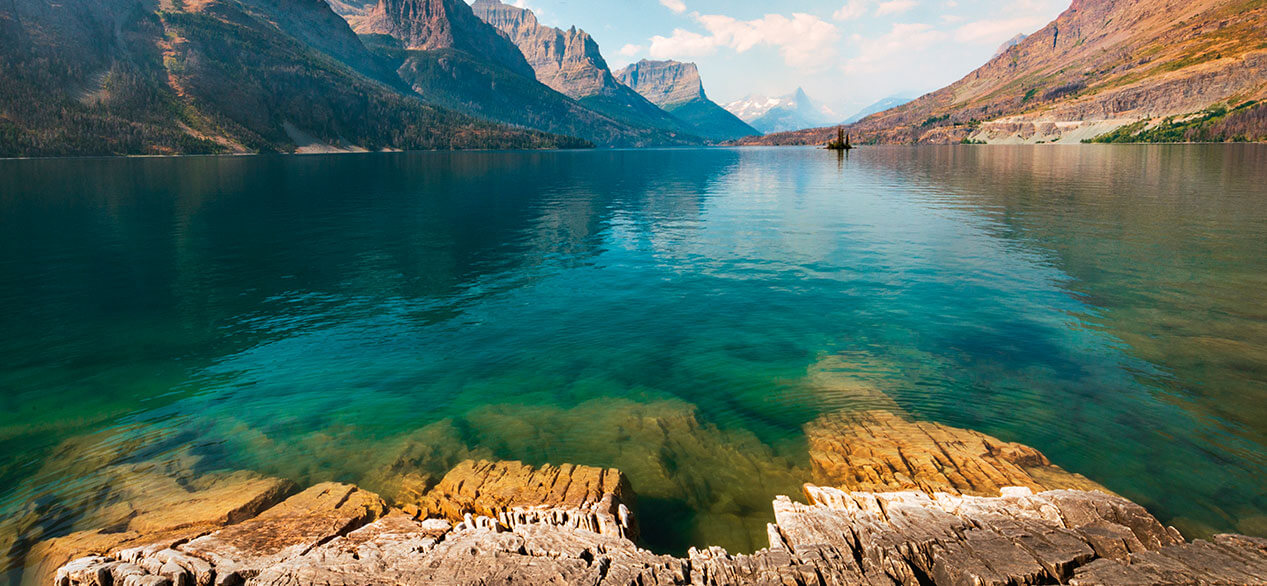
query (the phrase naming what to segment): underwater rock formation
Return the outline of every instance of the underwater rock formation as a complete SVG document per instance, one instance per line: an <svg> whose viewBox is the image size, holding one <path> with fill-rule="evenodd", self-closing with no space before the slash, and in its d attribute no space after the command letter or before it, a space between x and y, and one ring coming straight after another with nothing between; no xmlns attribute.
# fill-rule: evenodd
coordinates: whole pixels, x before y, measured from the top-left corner
<svg viewBox="0 0 1267 586"><path fill-rule="evenodd" d="M1108 492L1105 488L1078 474L1068 472L1054 465L1038 450L1021 444L1006 442L982 433L931 422L916 422L886 411L868 411L860 413L835 413L823 416L806 426L815 482L851 490L880 492L910 490L991 496L1008 486L1022 486L1037 490L1064 488Z"/></svg>
<svg viewBox="0 0 1267 586"><path fill-rule="evenodd" d="M74 585L227 586L241 584L280 586L532 583L537 584L972 584L989 585L1060 583L1083 585L1133 583L1267 584L1267 539L1228 535L1190 542L1141 507L1051 463L1037 450L970 431L872 411L822 416L807 427L816 481L837 486L803 485L804 504L781 495L773 501L774 522L765 527L767 546L752 554L732 554L722 547L692 548L685 557L657 554L638 546L634 490L619 470L569 465L535 467L514 461L461 460L436 482L422 474L404 475L393 503L353 485L323 482L274 505L285 483L244 474L236 478L243 490L227 496L216 482L204 489L224 502L223 511L199 505L204 521L173 531L165 523L136 520L178 518L180 509L132 517L122 542L110 531L84 532L39 543L31 552L47 556L33 575L40 584ZM199 503L216 502L200 496L185 499Z"/></svg>

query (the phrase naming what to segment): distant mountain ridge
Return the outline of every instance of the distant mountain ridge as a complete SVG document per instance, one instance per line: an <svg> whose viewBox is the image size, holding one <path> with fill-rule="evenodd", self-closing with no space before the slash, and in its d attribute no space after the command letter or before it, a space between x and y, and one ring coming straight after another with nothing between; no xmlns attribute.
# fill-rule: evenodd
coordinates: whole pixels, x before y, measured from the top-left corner
<svg viewBox="0 0 1267 586"><path fill-rule="evenodd" d="M690 126L657 106L615 78L602 55L597 44L589 34L574 27L567 30L541 25L531 10L505 4L497 0L477 0L470 6L475 15L502 33L516 45L535 73L536 79L555 90L576 100L588 108L622 122L636 126L646 126L688 136L693 132Z"/></svg>
<svg viewBox="0 0 1267 586"><path fill-rule="evenodd" d="M802 88L797 88L792 94L773 98L757 95L749 96L725 105L726 109L756 129L764 133L789 131L833 122L837 120L836 115L828 109L815 103Z"/></svg>
<svg viewBox="0 0 1267 586"><path fill-rule="evenodd" d="M860 110L843 121L842 123L847 125L855 123L873 114L879 113L905 104L913 100L914 98L902 96L891 96L882 99Z"/></svg>
<svg viewBox="0 0 1267 586"><path fill-rule="evenodd" d="M625 87L624 91L641 103L646 115L641 117L631 110L609 115L585 100L576 100L538 81L534 67L508 35L478 17L471 6L462 0L381 0L359 23L357 30L381 59L391 64L400 78L415 92L430 103L499 122L582 138L601 146L697 145L702 140L683 132L682 123Z"/></svg>
<svg viewBox="0 0 1267 586"><path fill-rule="evenodd" d="M1164 0L1076 0L1055 21L1015 44L954 84L852 125L851 132L861 141L891 143L1016 142L1078 142L1084 140L1151 141L1267 140L1267 4L1260 0L1193 0L1181 3ZM820 144L831 138L834 128L817 128L745 140L750 144Z"/></svg>
<svg viewBox="0 0 1267 586"><path fill-rule="evenodd" d="M709 139L724 141L761 134L757 130L715 103L706 96L697 66L693 63L686 63L674 61L652 61L643 59L615 73L618 80L636 91L650 101L688 123L696 133Z"/></svg>

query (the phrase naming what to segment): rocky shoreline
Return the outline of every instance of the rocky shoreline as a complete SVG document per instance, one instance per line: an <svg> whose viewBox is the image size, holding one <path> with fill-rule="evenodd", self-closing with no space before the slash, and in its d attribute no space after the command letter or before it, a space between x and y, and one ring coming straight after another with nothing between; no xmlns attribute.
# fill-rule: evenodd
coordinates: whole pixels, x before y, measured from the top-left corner
<svg viewBox="0 0 1267 586"><path fill-rule="evenodd" d="M691 549L684 558L657 554L639 547L636 494L618 470L568 465L534 467L519 462L463 461L437 481L407 474L389 500L350 484L322 483L297 493L288 482L247 473L229 475L158 507L130 515L125 524L48 539L30 549L23 584L193 586L248 584L286 585L375 584L1047 584L1267 584L1267 539L1225 534L1190 542L1137 505L1053 464L1035 450L968 430L910 420L881 410L824 417L807 427L815 483L803 486L803 504L782 495L774 500L767 547L749 555L732 554L721 548Z"/></svg>

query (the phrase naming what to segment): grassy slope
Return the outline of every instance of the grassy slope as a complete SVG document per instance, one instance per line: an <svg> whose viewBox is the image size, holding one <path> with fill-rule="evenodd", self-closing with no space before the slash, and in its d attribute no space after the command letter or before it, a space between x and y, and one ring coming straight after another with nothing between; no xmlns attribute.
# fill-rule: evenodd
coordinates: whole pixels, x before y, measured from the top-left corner
<svg viewBox="0 0 1267 586"><path fill-rule="evenodd" d="M668 105L664 109L691 125L697 134L709 139L719 141L726 141L751 136L761 135L761 133L731 113L715 103L706 99L696 99L684 103Z"/></svg>

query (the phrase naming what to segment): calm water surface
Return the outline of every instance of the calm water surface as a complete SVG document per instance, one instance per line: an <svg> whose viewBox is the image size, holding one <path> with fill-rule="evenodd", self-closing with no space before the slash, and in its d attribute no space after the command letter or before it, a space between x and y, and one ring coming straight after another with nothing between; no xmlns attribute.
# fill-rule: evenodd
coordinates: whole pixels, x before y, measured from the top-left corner
<svg viewBox="0 0 1267 586"><path fill-rule="evenodd" d="M91 480L106 465L158 461L202 471L248 469L305 482L347 480L389 494L402 472L439 473L466 456L620 467L634 482L649 546L668 552L711 543L742 551L763 546L772 495L792 493L809 477L803 426L825 412L873 407L865 397L880 393L917 418L966 427L1035 446L1057 462L1145 505L1189 534L1228 530L1267 536L1267 148L1260 146L869 148L842 159L821 151L793 149L421 154L126 160L0 161L0 556L15 565L28 542L90 527L93 508L110 504Z"/></svg>

